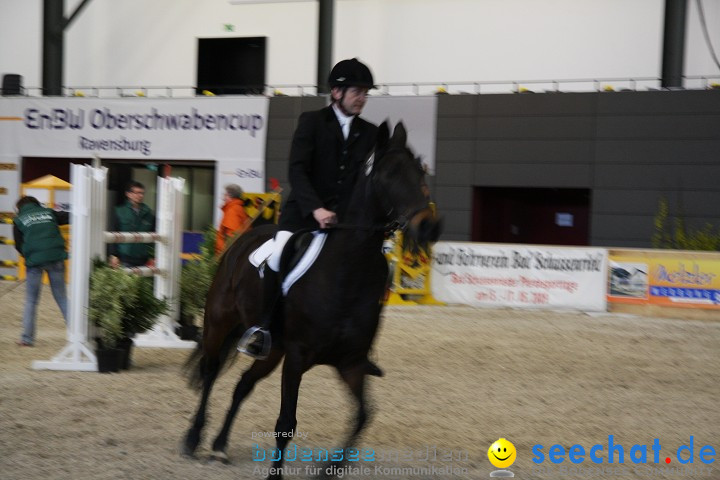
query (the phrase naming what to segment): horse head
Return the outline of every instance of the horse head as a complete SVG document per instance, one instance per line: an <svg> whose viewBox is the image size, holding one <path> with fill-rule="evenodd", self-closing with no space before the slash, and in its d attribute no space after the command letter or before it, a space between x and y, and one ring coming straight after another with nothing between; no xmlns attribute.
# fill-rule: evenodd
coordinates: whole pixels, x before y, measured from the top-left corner
<svg viewBox="0 0 720 480"><path fill-rule="evenodd" d="M383 220L402 230L404 243L416 252L420 248L427 250L429 243L437 241L441 231L441 224L430 204L430 192L425 180L426 171L419 158L415 156L407 145L407 133L401 121L395 127L391 137L388 125L385 121L379 128L371 174L375 192L382 210Z"/></svg>

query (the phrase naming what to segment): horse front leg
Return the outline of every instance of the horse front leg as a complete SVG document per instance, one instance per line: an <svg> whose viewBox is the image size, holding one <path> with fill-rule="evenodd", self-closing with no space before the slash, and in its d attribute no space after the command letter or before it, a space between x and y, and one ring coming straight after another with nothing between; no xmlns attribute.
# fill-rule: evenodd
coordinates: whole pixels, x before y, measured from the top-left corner
<svg viewBox="0 0 720 480"><path fill-rule="evenodd" d="M205 424L206 418L206 413L209 396L220 369L219 362L215 360L210 360L206 357L200 361L204 362L203 369L203 380L201 400L192 425L186 435L182 448L182 454L189 457L193 457L198 445L200 443L202 430Z"/></svg>
<svg viewBox="0 0 720 480"><path fill-rule="evenodd" d="M287 355L282 370L281 404L280 413L275 428L276 436L277 458L273 457L273 459L268 480L282 480L282 469L286 448L291 439L290 432L294 431L297 424L296 414L299 389L303 372L301 357L295 354L292 359Z"/></svg>
<svg viewBox="0 0 720 480"><path fill-rule="evenodd" d="M358 438L369 418L367 404L365 398L365 377L367 370L367 365L363 363L362 365L348 369L338 370L342 379L347 385L356 401L357 407L355 422L345 442L343 451L346 452L354 446ZM336 475L330 475L326 472L338 471L344 465L344 461L338 462L329 462L322 470L318 478L322 479L332 478ZM328 468L332 466L336 468Z"/></svg>
<svg viewBox="0 0 720 480"><path fill-rule="evenodd" d="M357 403L357 410L355 420L355 424L345 444L347 448L353 447L369 418L367 404L365 398L365 384L366 366L364 364L355 368L338 372L343 380L349 388Z"/></svg>
<svg viewBox="0 0 720 480"><path fill-rule="evenodd" d="M231 405L226 415L224 423L221 430L213 443L212 452L211 456L216 459L228 464L228 459L226 450L228 437L231 429L232 424L242 402L252 391L256 383L270 374L278 365L284 354L281 350L273 350L266 360L256 360L242 375L235 389Z"/></svg>

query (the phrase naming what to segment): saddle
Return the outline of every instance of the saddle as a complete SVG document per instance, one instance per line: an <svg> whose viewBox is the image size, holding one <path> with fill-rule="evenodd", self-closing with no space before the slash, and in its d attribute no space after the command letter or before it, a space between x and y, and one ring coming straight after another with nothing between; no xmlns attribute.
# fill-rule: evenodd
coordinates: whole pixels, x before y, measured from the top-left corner
<svg viewBox="0 0 720 480"><path fill-rule="evenodd" d="M311 266L319 254L324 244L327 234L322 232L306 230L302 230L293 234L287 238L280 254L279 271L279 279L282 285L283 293L285 296L289 289ZM273 246L273 241L269 240L259 247L249 255L248 260L262 273L265 264L277 246Z"/></svg>
<svg viewBox="0 0 720 480"><path fill-rule="evenodd" d="M282 283L290 273L299 263L310 246L315 236L311 230L300 230L292 235L288 240L283 248L280 260L280 279Z"/></svg>

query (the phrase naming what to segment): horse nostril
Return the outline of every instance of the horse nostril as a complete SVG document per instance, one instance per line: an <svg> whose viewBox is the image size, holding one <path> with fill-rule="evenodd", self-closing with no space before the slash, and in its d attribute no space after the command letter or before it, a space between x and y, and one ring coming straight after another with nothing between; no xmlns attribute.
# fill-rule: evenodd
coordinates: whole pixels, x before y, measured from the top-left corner
<svg viewBox="0 0 720 480"><path fill-rule="evenodd" d="M426 236L428 242L432 243L436 242L439 238L442 228L440 220L435 220L433 221L428 222L427 238Z"/></svg>
<svg viewBox="0 0 720 480"><path fill-rule="evenodd" d="M420 224L418 227L418 237L419 241L423 244L431 243L435 242L439 238L440 232L440 226L439 222L434 219L426 218L420 222Z"/></svg>

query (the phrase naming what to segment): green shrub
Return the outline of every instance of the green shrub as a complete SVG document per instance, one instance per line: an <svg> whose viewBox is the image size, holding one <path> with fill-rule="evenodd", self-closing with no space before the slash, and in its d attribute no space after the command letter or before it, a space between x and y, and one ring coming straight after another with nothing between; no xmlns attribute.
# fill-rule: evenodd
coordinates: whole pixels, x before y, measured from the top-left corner
<svg viewBox="0 0 720 480"><path fill-rule="evenodd" d="M168 302L164 299L156 299L153 293L153 279L130 274L120 269L113 269L101 262L95 261L90 278L89 301L89 319L97 328L97 334L104 347L114 347L120 339L144 332L152 328L159 316L168 313Z"/></svg>
<svg viewBox="0 0 720 480"><path fill-rule="evenodd" d="M720 250L720 228L716 229L712 224L706 223L702 228L696 229L687 229L683 217L676 217L670 218L668 204L665 198L659 199L658 211L654 220L654 224L655 232L652 237L652 244L654 248L658 248L688 250L695 250L716 251Z"/></svg>
<svg viewBox="0 0 720 480"><path fill-rule="evenodd" d="M214 247L217 230L210 228L203 233L203 241L200 245L200 255L195 259L186 261L182 268L180 286L180 306L183 317L194 317L201 314L204 310L207 294L211 285L217 269L218 261L214 253Z"/></svg>

